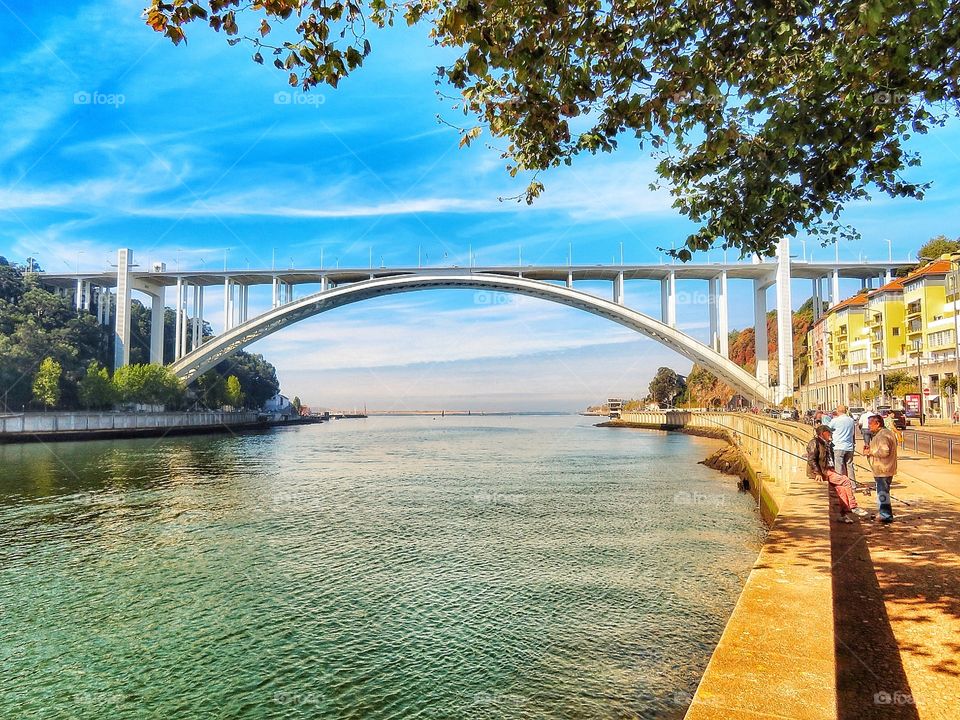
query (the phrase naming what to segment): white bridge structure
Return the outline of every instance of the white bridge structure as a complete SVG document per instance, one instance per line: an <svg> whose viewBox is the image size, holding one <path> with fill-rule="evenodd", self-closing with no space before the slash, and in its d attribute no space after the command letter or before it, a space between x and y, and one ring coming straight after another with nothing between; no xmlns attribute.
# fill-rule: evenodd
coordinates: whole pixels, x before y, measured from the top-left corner
<svg viewBox="0 0 960 720"><path fill-rule="evenodd" d="M778 343L778 385L770 386L767 328L767 290L775 285L778 336L792 338L791 280L801 278L811 280L815 314L840 301L839 278L858 278L864 288L890 281L895 269L914 265L906 261L812 263L790 258L789 240L781 240L776 258L743 263L712 263L617 265L549 265L403 268L186 271L169 272L159 263L150 271L134 271L132 250L119 249L116 272L40 273L42 283L73 299L78 311L95 312L102 325L113 323L115 335L115 369L129 363L131 291L142 292L151 298L150 362L163 363L165 308L172 288L176 332L173 371L187 383L239 350L282 328L338 307L385 295L436 289L461 288L534 297L586 311L627 327L702 365L746 397L772 404L793 393L793 342ZM728 280L752 280L757 363L755 375L729 360ZM698 280L707 282L711 343L705 344L677 329L677 281ZM660 283L661 317L655 318L625 306L625 282L642 281ZM218 336L202 338L205 288L223 288L225 328ZM249 289L263 284L272 286L271 309L250 318ZM613 287L610 300L575 288L576 281L609 281Z"/></svg>

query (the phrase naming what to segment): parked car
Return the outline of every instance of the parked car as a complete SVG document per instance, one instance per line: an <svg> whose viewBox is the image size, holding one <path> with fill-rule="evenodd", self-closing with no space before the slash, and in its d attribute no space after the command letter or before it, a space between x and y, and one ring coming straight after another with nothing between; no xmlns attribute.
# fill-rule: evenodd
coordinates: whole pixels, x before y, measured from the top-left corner
<svg viewBox="0 0 960 720"><path fill-rule="evenodd" d="M848 412L853 419L858 422L863 412L865 412L866 408L860 406L852 407L854 406L848 408Z"/></svg>
<svg viewBox="0 0 960 720"><path fill-rule="evenodd" d="M888 408L879 410L879 414L885 419L886 424L892 424L896 429L905 430L907 426L907 420L904 411L900 410L895 410Z"/></svg>
<svg viewBox="0 0 960 720"><path fill-rule="evenodd" d="M791 420L795 419L794 416L795 411L786 407L785 409L781 410L779 417L783 420Z"/></svg>

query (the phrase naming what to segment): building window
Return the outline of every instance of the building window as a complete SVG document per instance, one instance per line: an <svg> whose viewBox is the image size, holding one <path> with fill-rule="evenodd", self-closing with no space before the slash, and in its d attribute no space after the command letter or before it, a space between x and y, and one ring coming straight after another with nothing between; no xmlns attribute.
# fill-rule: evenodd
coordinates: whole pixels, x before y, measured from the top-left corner
<svg viewBox="0 0 960 720"><path fill-rule="evenodd" d="M932 347L940 347L954 344L953 335L953 329L949 330L945 330L932 333L929 336L929 345Z"/></svg>
<svg viewBox="0 0 960 720"><path fill-rule="evenodd" d="M901 336L900 335L900 329L899 327L895 327L893 328L892 329L892 336L897 337Z"/></svg>

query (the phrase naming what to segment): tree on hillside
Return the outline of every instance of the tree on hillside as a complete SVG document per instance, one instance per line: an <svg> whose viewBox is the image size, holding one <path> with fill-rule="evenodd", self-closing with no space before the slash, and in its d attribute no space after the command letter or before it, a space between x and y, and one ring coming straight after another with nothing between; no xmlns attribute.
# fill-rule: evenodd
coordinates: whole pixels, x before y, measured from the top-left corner
<svg viewBox="0 0 960 720"><path fill-rule="evenodd" d="M234 375L230 375L226 380L225 389L225 395L226 403L234 409L238 409L242 407L243 395L238 378Z"/></svg>
<svg viewBox="0 0 960 720"><path fill-rule="evenodd" d="M240 351L216 366L215 371L222 376L232 375L236 376L240 383L246 406L252 409L260 409L271 398L279 392L280 386L274 366L265 360L262 355Z"/></svg>
<svg viewBox="0 0 960 720"><path fill-rule="evenodd" d="M101 409L110 407L117 401L117 391L106 368L95 361L90 363L84 376L79 383L79 399L83 407L90 409Z"/></svg>
<svg viewBox="0 0 960 720"><path fill-rule="evenodd" d="M301 414L302 404L299 396L295 396L293 399L291 404L297 413L297 414Z"/></svg>
<svg viewBox="0 0 960 720"><path fill-rule="evenodd" d="M120 397L124 402L151 405L160 405L175 407L181 404L185 391L183 383L168 367L146 364L121 366L114 374L113 383Z"/></svg>
<svg viewBox="0 0 960 720"><path fill-rule="evenodd" d="M939 259L941 255L952 254L960 251L960 239L956 240L951 240L942 234L930 239L922 246L917 253L917 259L924 258ZM927 264L931 260L921 260L922 264Z"/></svg>
<svg viewBox="0 0 960 720"><path fill-rule="evenodd" d="M650 396L655 402L671 404L677 396L681 394L686 387L682 378L674 371L667 367L660 367L648 387Z"/></svg>
<svg viewBox="0 0 960 720"><path fill-rule="evenodd" d="M682 259L716 244L769 255L780 237L796 235L799 228L826 238L857 236L838 219L845 206L877 189L891 196L921 198L928 185L907 180L903 171L921 160L903 146L912 133L923 134L958 113L960 93L960 16L954 3L839 0L771 4L737 0L696 3L606 3L590 0L507 3L488 0L410 0L404 3L297 0L245 3L238 0L150 0L144 16L148 25L179 45L190 23L199 21L227 34L229 44L249 43L255 63L271 62L293 87L338 86L372 51L367 29L392 25L399 13L408 24L427 23L434 43L460 55L438 70L438 78L460 94L457 107L477 125L460 129L464 146L486 131L507 142L502 154L511 175L533 173L523 197L530 203L543 190L538 171L572 162L580 153L612 152L623 137L633 136L658 159L657 172L669 188L676 208L700 227L675 254Z"/></svg>
<svg viewBox="0 0 960 720"><path fill-rule="evenodd" d="M60 381L62 373L62 369L59 363L51 357L47 357L41 363L32 386L34 400L45 407L50 408L58 404L61 396Z"/></svg>
<svg viewBox="0 0 960 720"><path fill-rule="evenodd" d="M0 386L4 391L8 406L18 407L31 401L31 381L45 358L49 357L59 363L63 372L60 402L68 408L77 404L77 382L85 374L87 364L92 360L106 363L109 345L109 330L99 325L89 313L77 313L68 300L41 288L36 274L24 274L18 267L0 265Z"/></svg>

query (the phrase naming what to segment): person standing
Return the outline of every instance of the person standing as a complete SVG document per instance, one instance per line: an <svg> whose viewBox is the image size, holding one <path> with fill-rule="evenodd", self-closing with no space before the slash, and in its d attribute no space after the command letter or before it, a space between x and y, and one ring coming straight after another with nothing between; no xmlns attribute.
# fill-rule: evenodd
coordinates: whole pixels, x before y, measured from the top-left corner
<svg viewBox="0 0 960 720"><path fill-rule="evenodd" d="M851 523L850 512L864 518L868 512L858 507L851 480L847 477L836 472L834 465L835 461L835 455L831 437L832 433L831 429L825 425L818 425L815 430L815 435L806 448L807 460L807 475L819 481L827 481L834 489L840 505L840 522Z"/></svg>
<svg viewBox="0 0 960 720"><path fill-rule="evenodd" d="M884 419L878 415L872 415L869 420L872 437L870 444L864 447L864 454L868 457L875 480L880 522L889 523L893 521L893 516L890 492L891 482L897 470L897 459L898 445L896 437L885 425Z"/></svg>
<svg viewBox="0 0 960 720"><path fill-rule="evenodd" d="M850 478L854 490L858 489L855 474L854 460L855 432L856 423L848 413L846 405L840 404L837 408L835 417L827 423L832 432L835 459L834 464L835 471Z"/></svg>

